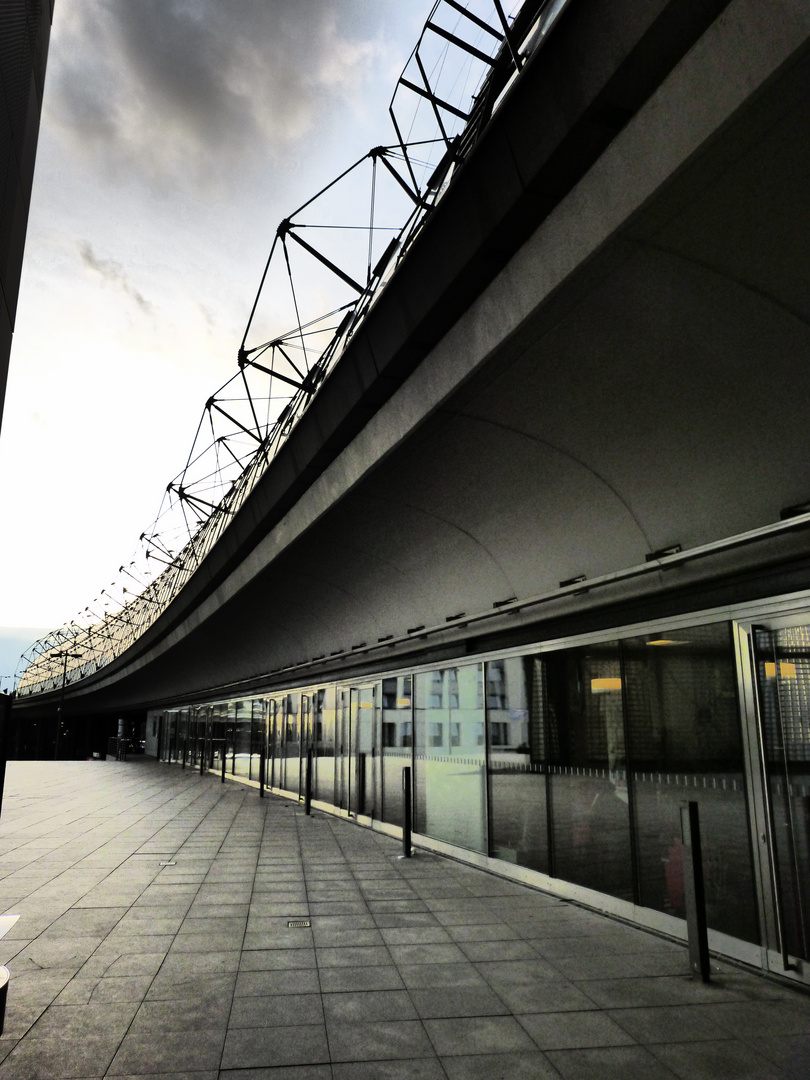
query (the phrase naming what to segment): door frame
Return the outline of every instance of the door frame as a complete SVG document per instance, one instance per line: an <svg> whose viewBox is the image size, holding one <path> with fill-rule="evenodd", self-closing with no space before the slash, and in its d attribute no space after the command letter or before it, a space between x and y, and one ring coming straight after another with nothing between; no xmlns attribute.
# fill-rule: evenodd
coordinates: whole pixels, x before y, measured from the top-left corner
<svg viewBox="0 0 810 1080"><path fill-rule="evenodd" d="M775 630L810 624L810 613L764 616L733 622L737 657L740 706L746 761L746 782L756 890L761 933L762 968L768 972L810 986L810 961L787 954L782 923L780 887L777 877L776 849L771 802L766 766L766 750L757 677L754 629Z"/></svg>

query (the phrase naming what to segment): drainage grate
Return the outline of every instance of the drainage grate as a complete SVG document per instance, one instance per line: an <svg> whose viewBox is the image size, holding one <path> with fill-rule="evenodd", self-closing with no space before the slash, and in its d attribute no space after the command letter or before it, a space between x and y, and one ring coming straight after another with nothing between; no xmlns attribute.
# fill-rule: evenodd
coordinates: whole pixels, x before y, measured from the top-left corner
<svg viewBox="0 0 810 1080"><path fill-rule="evenodd" d="M291 920L288 920L287 924L288 928L310 928L311 924L310 920L306 919L295 919Z"/></svg>

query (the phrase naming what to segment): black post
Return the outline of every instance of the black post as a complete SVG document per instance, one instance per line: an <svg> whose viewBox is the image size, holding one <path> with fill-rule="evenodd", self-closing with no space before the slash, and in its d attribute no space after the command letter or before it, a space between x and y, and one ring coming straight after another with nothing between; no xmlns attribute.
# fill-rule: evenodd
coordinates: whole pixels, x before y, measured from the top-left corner
<svg viewBox="0 0 810 1080"><path fill-rule="evenodd" d="M307 752L305 783L305 811L306 815L311 815L312 789L312 768L313 752L310 747Z"/></svg>
<svg viewBox="0 0 810 1080"><path fill-rule="evenodd" d="M226 776L226 761L227 739L226 733L227 729L227 725L223 725L222 759L221 766L221 783L224 784Z"/></svg>
<svg viewBox="0 0 810 1080"><path fill-rule="evenodd" d="M156 751L156 759L159 763L162 759L164 727L164 717L162 713L158 722L157 748Z"/></svg>
<svg viewBox="0 0 810 1080"><path fill-rule="evenodd" d="M710 982L710 967L699 820L699 805L696 800L681 804L680 815L684 857L684 886L690 966L694 975L699 975L703 982Z"/></svg>
<svg viewBox="0 0 810 1080"><path fill-rule="evenodd" d="M411 767L403 767L402 776L403 798L403 815L404 819L402 840L403 844L403 857L410 858L412 854L411 836L412 828L412 801L411 778Z"/></svg>
<svg viewBox="0 0 810 1080"><path fill-rule="evenodd" d="M10 973L5 965L0 968L0 1035L3 1035L5 1018L8 988Z"/></svg>
<svg viewBox="0 0 810 1080"><path fill-rule="evenodd" d="M183 744L182 765L182 769L184 770L186 766L188 743L188 731L186 727Z"/></svg>
<svg viewBox="0 0 810 1080"><path fill-rule="evenodd" d="M266 755L264 746L263 745L260 752L259 771L259 790L261 799L265 797L266 765Z"/></svg>

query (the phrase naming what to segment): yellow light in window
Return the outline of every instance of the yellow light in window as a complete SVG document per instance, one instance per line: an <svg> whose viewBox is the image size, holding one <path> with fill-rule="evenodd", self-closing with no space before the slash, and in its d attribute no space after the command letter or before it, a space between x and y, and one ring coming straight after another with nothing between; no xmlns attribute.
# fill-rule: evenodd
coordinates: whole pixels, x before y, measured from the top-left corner
<svg viewBox="0 0 810 1080"><path fill-rule="evenodd" d="M360 708L373 708L373 701L360 701Z"/></svg>
<svg viewBox="0 0 810 1080"><path fill-rule="evenodd" d="M410 707L411 702L411 698L397 698L397 707Z"/></svg>
<svg viewBox="0 0 810 1080"><path fill-rule="evenodd" d="M779 665L779 672L781 677L787 679L797 679L796 665L792 662L781 661ZM775 662L765 662L764 666L766 678L776 678L776 666Z"/></svg>
<svg viewBox="0 0 810 1080"><path fill-rule="evenodd" d="M622 686L620 677L602 677L591 679L591 687L592 693L601 693L615 691L620 691Z"/></svg>
<svg viewBox="0 0 810 1080"><path fill-rule="evenodd" d="M646 644L650 646L675 646L688 644L687 641L662 638L661 639L649 640Z"/></svg>

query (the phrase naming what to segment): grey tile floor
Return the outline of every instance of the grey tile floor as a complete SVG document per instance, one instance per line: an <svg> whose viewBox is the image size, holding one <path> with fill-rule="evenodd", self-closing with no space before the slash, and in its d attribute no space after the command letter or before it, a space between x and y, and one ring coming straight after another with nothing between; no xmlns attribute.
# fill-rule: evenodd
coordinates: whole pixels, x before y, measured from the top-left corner
<svg viewBox="0 0 810 1080"><path fill-rule="evenodd" d="M682 1080L806 1080L810 1075L810 997L721 964L709 986L691 980L683 948L521 886L427 853L401 861L399 844L383 836L273 798L259 799L256 790L143 759L128 762L10 763L0 828L0 909L22 917L0 946L0 958L12 970L5 1032L0 1041L0 1080L162 1076L166 1080L523 1080L530 1078ZM312 927L289 927L303 917Z"/></svg>

